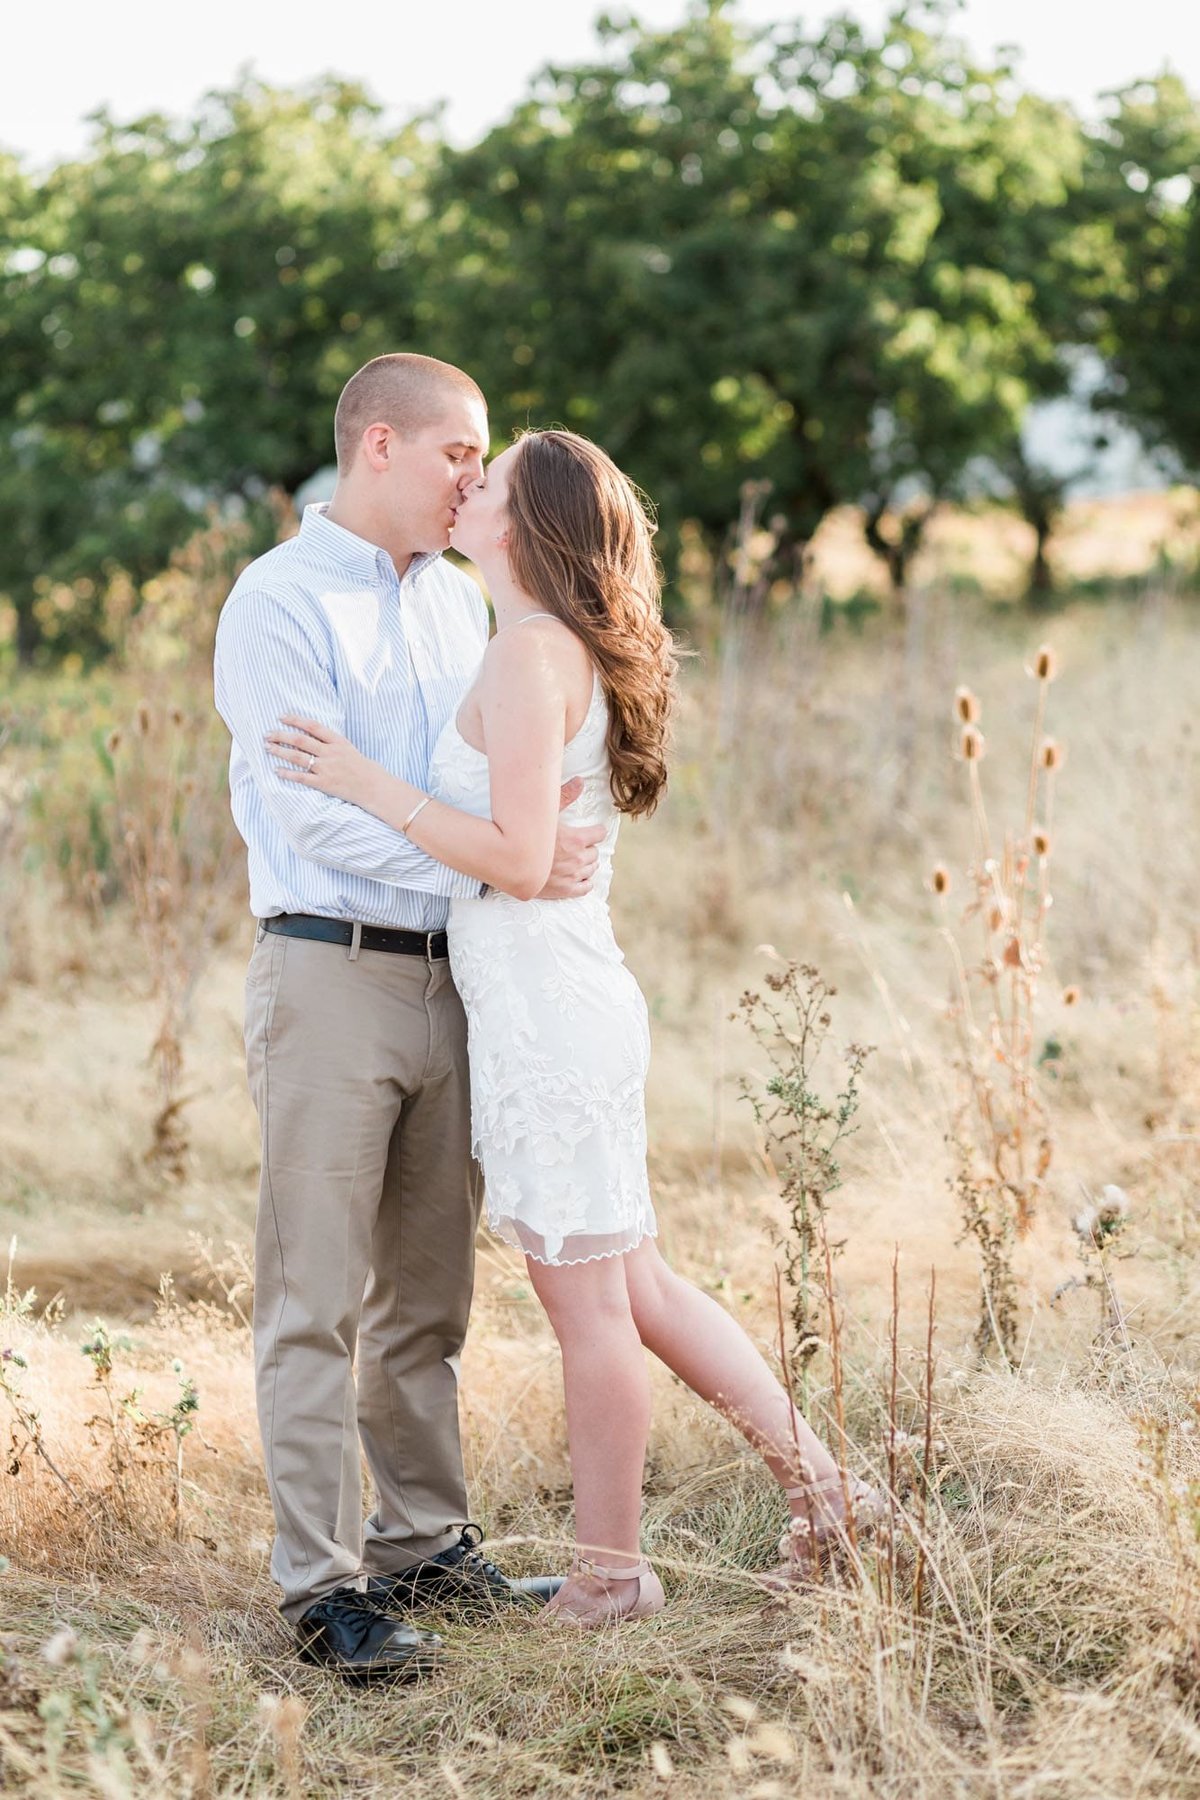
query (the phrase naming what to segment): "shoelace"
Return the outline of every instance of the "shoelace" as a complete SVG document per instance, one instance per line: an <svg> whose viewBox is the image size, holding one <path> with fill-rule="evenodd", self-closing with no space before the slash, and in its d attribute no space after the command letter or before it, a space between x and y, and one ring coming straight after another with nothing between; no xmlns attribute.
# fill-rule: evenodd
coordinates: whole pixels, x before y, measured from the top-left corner
<svg viewBox="0 0 1200 1800"><path fill-rule="evenodd" d="M463 1548L462 1562L482 1572L488 1577L506 1583L507 1579L495 1564L483 1556L478 1547L484 1540L485 1535L479 1525L469 1521L463 1528L460 1537L460 1543ZM468 1535L471 1531L479 1534L474 1541Z"/></svg>
<svg viewBox="0 0 1200 1800"><path fill-rule="evenodd" d="M342 1609L375 1617L392 1617L384 1601L371 1595L368 1592L347 1588L338 1590L325 1596L324 1603L335 1605Z"/></svg>

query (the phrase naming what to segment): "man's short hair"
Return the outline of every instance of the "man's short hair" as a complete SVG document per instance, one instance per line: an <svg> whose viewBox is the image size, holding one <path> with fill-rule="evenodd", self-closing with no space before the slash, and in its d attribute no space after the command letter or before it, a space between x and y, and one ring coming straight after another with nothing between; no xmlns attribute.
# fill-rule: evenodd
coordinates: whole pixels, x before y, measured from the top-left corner
<svg viewBox="0 0 1200 1800"><path fill-rule="evenodd" d="M479 385L458 367L428 356L412 353L397 353L379 356L360 368L348 381L338 401L334 423L335 448L339 474L347 474L353 466L364 430L373 423L382 422L392 426L402 438L410 439L438 420L451 394L464 395L487 407Z"/></svg>

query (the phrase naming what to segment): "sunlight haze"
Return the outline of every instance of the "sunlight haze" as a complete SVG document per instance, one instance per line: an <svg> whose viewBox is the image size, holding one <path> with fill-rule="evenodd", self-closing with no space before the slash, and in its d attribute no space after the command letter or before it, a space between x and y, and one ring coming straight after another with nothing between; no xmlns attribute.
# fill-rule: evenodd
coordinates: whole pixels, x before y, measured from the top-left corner
<svg viewBox="0 0 1200 1800"><path fill-rule="evenodd" d="M145 0L122 0L106 9L67 0L55 9L19 8L6 19L6 54L0 67L0 144L40 168L78 154L87 143L86 115L103 106L125 120L154 110L185 117L206 90L231 84L246 65L275 85L299 84L328 71L359 80L377 100L400 116L444 102L446 128L455 142L468 143L505 115L544 62L584 60L595 47L593 0L507 0L503 6L474 0L449 8L364 4L334 12L309 0L248 6L225 0L167 12ZM1017 45L1025 83L1045 93L1067 98L1085 113L1094 112L1096 94L1171 66L1195 89L1200 86L1200 13L1166 0L1143 0L1134 19L1123 9L1091 9L1083 30L1077 8L1055 0L965 0L959 27L973 51L988 57L1000 43ZM751 25L832 14L830 6L803 11L780 0L743 0L737 14ZM633 11L648 25L667 28L685 16L685 0L643 0ZM881 0L862 0L846 9L874 29L890 9Z"/></svg>

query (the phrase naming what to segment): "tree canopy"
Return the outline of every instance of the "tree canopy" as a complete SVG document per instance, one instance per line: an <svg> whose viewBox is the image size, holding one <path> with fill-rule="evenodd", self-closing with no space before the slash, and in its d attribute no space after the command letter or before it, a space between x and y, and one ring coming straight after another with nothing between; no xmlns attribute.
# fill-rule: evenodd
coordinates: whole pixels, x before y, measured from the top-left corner
<svg viewBox="0 0 1200 1800"><path fill-rule="evenodd" d="M522 424L560 422L599 438L657 502L668 559L685 523L719 546L747 481L765 482L782 543L802 547L833 506L861 504L867 538L900 584L930 508L942 499L1007 488L1034 519L1053 514L1053 481L1028 461L1021 432L1030 404L1068 391L1073 354L1090 345L1107 370L1103 397L1190 471L1200 465L1200 409L1197 405L1200 113L1177 79L1166 77L1125 90L1100 128L1024 89L1012 67L977 64L955 38L950 5L899 7L876 35L845 15L810 33L796 22L751 32L722 0L705 0L668 31L602 21L590 60L541 72L507 118L467 150L444 144L432 115L395 127L360 88L331 78L291 92L246 77L185 120L98 118L87 155L35 180L10 156L0 164L0 576L22 657L103 653L113 639L112 584L132 597L208 513L258 508L270 488L291 493L330 457L332 407L347 376L377 352L412 347L461 362L488 392L497 442Z"/></svg>

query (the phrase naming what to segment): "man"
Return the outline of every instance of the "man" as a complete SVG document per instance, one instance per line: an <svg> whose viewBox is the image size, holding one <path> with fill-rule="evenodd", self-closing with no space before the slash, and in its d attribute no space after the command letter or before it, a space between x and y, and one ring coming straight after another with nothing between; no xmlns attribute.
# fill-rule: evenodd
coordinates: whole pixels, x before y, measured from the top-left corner
<svg viewBox="0 0 1200 1800"><path fill-rule="evenodd" d="M246 1039L249 1081L262 1126L262 1171L256 1240L255 1357L259 1419L278 1534L271 1565L303 1655L354 1679L419 1675L431 1665L440 1641L401 1616L422 1603L529 1603L550 1597L552 1582L512 1583L479 1555L468 1519L457 1413L457 1371L471 1295L478 1194L472 1162L465 1018L449 972L444 931L450 896L476 894L479 884L430 860L405 838L356 808L279 778L263 741L285 712L300 712L334 726L390 770L424 787L432 748L473 677L487 640L487 611L476 584L442 560L461 498L481 475L488 430L483 393L463 371L429 357L393 354L368 363L345 386L334 419L339 480L329 507L306 507L298 536L262 556L242 573L222 611L216 642L216 704L233 737L230 778L234 818L249 850L250 905L260 924L247 978ZM546 899L578 895L595 868L600 828L561 828ZM360 1437L376 1488L376 1509L362 1528Z"/></svg>

